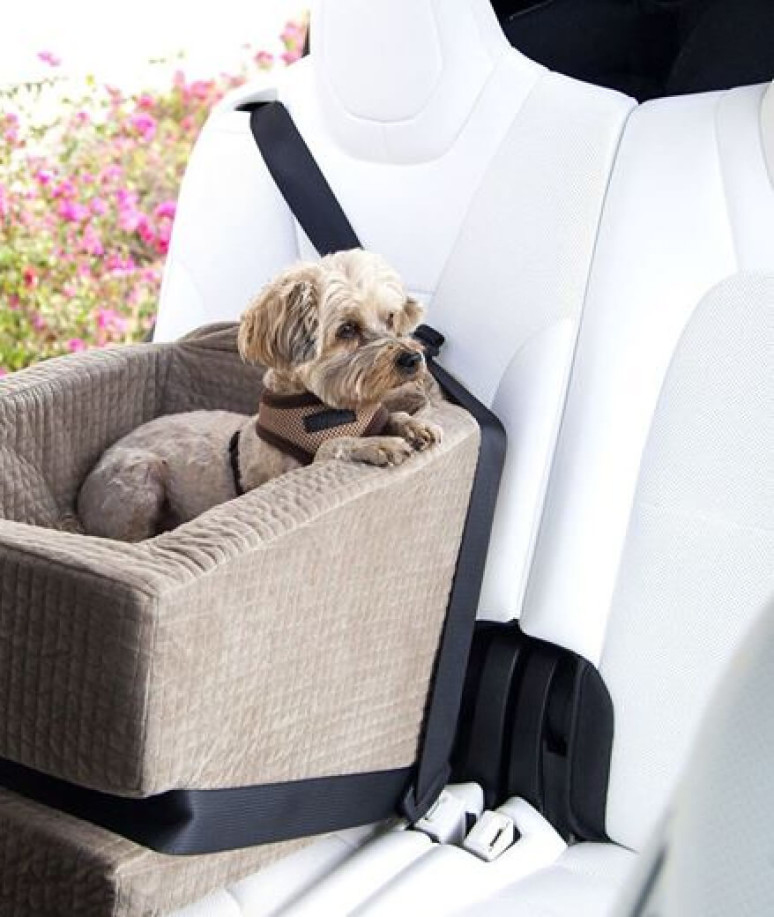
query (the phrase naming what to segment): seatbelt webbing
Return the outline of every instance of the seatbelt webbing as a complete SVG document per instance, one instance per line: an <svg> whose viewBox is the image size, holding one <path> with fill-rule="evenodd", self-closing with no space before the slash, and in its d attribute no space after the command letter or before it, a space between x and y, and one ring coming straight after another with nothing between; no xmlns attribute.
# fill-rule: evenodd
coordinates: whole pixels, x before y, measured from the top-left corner
<svg viewBox="0 0 774 917"><path fill-rule="evenodd" d="M321 256L337 251L363 247L359 240L304 140L284 105L278 102L262 104L251 111L250 120L251 131L267 167L292 212Z"/></svg>
<svg viewBox="0 0 774 917"><path fill-rule="evenodd" d="M471 642L497 494L505 453L505 432L499 419L433 360L443 337L427 326L421 326L417 335L427 346L427 365L449 398L469 411L481 427L481 447L464 531L426 714L415 780L402 802L403 814L412 821L418 820L433 804L450 776L449 760L457 723L467 660ZM287 110L281 102L270 102L251 107L250 124L252 133L271 175L293 214L321 256L338 250L362 247L358 237Z"/></svg>

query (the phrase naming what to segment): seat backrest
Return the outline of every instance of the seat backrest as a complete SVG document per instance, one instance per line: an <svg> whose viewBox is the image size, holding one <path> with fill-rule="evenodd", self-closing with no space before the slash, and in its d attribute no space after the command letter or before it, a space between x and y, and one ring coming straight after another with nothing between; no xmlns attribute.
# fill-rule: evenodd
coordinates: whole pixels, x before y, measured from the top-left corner
<svg viewBox="0 0 774 917"><path fill-rule="evenodd" d="M601 653L642 454L663 380L680 335L701 299L719 282L739 271L774 271L774 89L760 86L645 103L629 120L607 196L576 355L522 621L527 632L575 650L596 663Z"/></svg>
<svg viewBox="0 0 774 917"><path fill-rule="evenodd" d="M488 0L322 0L313 11L311 55L287 70L275 86L248 86L229 97L213 115L197 143L183 186L162 293L156 339L168 339L208 320L237 318L254 292L289 261L316 256L282 201L255 149L243 105L278 96L289 109L363 244L387 257L401 273L410 291L428 304L428 320L448 337L442 363L504 420L510 442L481 605L488 617L510 618L518 614L560 417L603 201L620 136L633 102L626 97L552 74L508 46Z"/></svg>
<svg viewBox="0 0 774 917"><path fill-rule="evenodd" d="M615 727L607 812L607 831L611 839L637 850L663 811L712 688L757 611L774 592L774 418L774 187L767 161L774 136L771 89L750 87L731 91L648 103L636 111L628 124L606 204L577 351L522 620L526 632L570 648L598 663L614 703Z"/></svg>

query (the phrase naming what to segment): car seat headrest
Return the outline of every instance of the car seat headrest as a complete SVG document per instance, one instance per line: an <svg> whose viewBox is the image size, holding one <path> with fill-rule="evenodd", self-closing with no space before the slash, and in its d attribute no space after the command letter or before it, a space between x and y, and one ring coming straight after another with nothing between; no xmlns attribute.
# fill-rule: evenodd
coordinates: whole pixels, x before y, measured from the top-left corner
<svg viewBox="0 0 774 917"><path fill-rule="evenodd" d="M339 145L352 155L369 160L401 162L426 161L441 155L450 147L471 112L483 88L502 56L512 53L488 0L320 0L312 10L311 54L323 117ZM535 68L524 59L525 69L531 73Z"/></svg>

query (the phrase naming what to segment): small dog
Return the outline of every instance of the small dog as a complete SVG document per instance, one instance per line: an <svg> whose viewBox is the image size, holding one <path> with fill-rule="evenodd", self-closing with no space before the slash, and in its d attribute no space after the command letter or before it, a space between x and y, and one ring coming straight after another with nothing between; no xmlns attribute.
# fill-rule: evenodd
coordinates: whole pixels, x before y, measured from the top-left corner
<svg viewBox="0 0 774 917"><path fill-rule="evenodd" d="M338 459L383 466L400 464L412 454L440 441L440 428L411 415L428 400L422 385L427 378L422 348L409 335L421 320L423 308L406 293L398 276L380 256L358 250L330 254L316 263L300 263L284 271L262 290L241 318L237 344L243 359L267 366L259 411L255 418L226 411L197 411L159 417L129 433L105 452L85 480L78 497L78 513L86 533L132 542L143 540L193 518L212 507L310 461Z"/></svg>

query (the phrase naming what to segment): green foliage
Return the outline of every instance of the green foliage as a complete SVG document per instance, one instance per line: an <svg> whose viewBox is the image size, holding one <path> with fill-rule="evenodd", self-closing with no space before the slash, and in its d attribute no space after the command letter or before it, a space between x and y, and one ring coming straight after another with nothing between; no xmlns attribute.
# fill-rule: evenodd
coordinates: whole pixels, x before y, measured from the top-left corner
<svg viewBox="0 0 774 917"><path fill-rule="evenodd" d="M225 92L275 64L271 55L259 51L238 74L191 82L178 70L166 89L127 94L89 79L76 97L67 93L68 82L54 76L40 82L15 86L0 95L0 375L26 367L37 360L83 349L140 340L154 319L164 260L175 215L177 193L191 147L209 111ZM281 37L285 46L282 63L290 63L301 55L306 23L288 23ZM39 56L53 68L59 63L48 51Z"/></svg>

